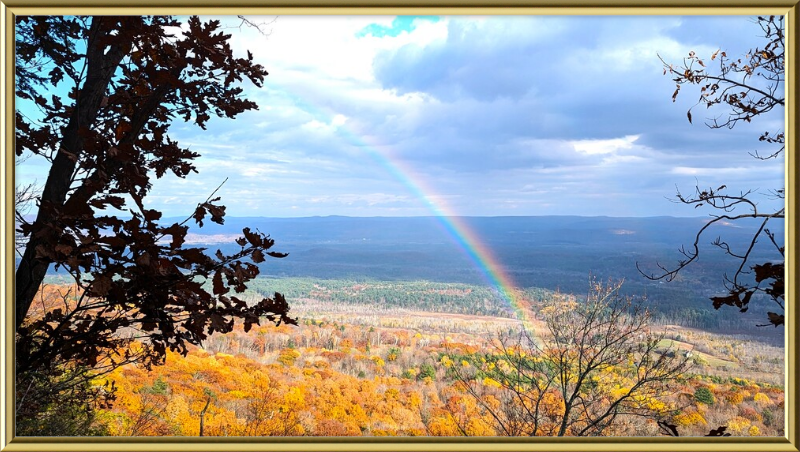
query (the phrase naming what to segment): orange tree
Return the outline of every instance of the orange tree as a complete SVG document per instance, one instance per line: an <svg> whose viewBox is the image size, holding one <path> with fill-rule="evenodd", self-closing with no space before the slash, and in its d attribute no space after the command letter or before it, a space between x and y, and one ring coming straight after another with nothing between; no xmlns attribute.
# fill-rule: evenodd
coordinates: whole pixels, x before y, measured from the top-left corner
<svg viewBox="0 0 800 452"><path fill-rule="evenodd" d="M274 243L267 235L244 228L239 250L230 255L184 245L190 220L202 227L205 217L222 224L226 208L210 197L195 208L182 223L164 224L161 212L144 205L154 179L170 174L183 178L196 171L193 161L200 156L170 139L169 128L175 118L191 121L204 130L212 116L232 118L258 106L244 97L239 83L246 79L260 87L267 73L251 56L234 57L227 34L220 31L220 23L192 17L183 22L168 16L104 16L16 16L16 156L34 156L50 164L49 173L37 200L36 218L28 223L21 214L19 230L26 242L16 273L15 309L17 388L37 388L41 393L26 406L17 405L17 420L28 420L29 432L40 433L52 416L42 415L63 404L44 396L54 379L70 374L73 389L86 384L98 368L106 370L130 361L149 366L162 363L168 349L186 354L188 344L199 344L209 333L230 331L236 319L242 319L246 329L265 317L271 321L295 323L288 315L289 306L279 293L249 305L236 296L260 272L256 264L284 254L269 251ZM77 288L66 304L37 317L29 315L34 300L50 267L68 272ZM135 352L127 348L134 337L144 345Z"/></svg>

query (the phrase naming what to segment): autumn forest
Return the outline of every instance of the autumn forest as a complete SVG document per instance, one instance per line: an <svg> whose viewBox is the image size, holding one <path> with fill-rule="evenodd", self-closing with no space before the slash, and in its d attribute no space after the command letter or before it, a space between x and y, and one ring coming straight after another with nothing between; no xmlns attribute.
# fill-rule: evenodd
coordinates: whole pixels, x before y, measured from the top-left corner
<svg viewBox="0 0 800 452"><path fill-rule="evenodd" d="M148 370L136 365L121 366L89 383L113 395L107 407L96 410L90 431L96 434L130 436L163 435L190 436L218 436L365 436L555 435L557 422L563 415L565 402L557 384L542 393L538 431L529 423L509 432L510 419L501 406L509 403L511 378L523 378L517 367L528 349L518 341L523 325L513 318L446 312L433 312L369 303L359 293L408 294L413 298L434 297L443 307L456 306L482 292L480 287L454 283L361 281L291 279L279 282L308 290L290 301L299 325L259 326L246 332L238 324L231 333L211 335L201 346L191 346L186 356L169 351L164 364ZM675 353L686 366L668 380L669 395L655 389L641 394L629 410L647 410L647 416L626 415L599 432L604 435L663 435L658 421L676 426L681 435L704 435L723 424L732 435L757 436L781 436L784 422L783 348L749 337L712 333L676 325L652 324L649 329L656 339L654 353ZM626 393L637 382L630 374L634 354L620 362L586 373L592 384L582 392L605 402ZM530 331L547 334L547 310L576 300L547 290L528 290L524 295L539 314L529 321ZM76 294L68 285L48 284L37 301L42 307L68 305ZM58 429L59 409L48 418L49 428ZM275 281L257 279L255 287L268 287ZM536 386L525 388L525 397L531 397ZM577 434L577 426L564 434ZM258 293L245 294L255 299Z"/></svg>
<svg viewBox="0 0 800 452"><path fill-rule="evenodd" d="M422 16L334 19L171 16L17 16L15 20L15 213L13 326L13 416L16 436L201 437L685 437L784 437L791 418L787 409L785 211L783 115L784 101L784 17L754 16L749 23L757 35L741 55L706 45L687 52L670 40L698 23L683 17L640 27L663 34L633 45L611 18L487 18ZM669 88L663 93L647 87L647 104L614 95L609 105L631 104L636 116L623 120L585 103L619 81L582 93L596 81L588 76L560 90L521 85L516 66L530 49L547 49L566 26L584 30L600 46L623 42L610 73L663 78ZM316 61L285 63L293 51L276 49L282 44L325 58L326 43L285 42L295 32L324 26L331 37L350 44L352 65L327 61L335 82L317 73ZM489 61L496 81L468 80L473 61ZM743 136L751 137L760 151L738 151ZM583 67L593 50L562 61ZM351 82L367 91L336 97ZM716 114L698 127L699 106ZM467 120L459 116L477 103L481 114Z"/></svg>

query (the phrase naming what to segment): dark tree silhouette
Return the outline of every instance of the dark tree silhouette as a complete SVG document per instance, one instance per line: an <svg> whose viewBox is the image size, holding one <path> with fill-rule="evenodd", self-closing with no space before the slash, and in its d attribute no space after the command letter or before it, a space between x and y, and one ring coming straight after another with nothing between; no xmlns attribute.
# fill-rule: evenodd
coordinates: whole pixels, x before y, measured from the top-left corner
<svg viewBox="0 0 800 452"><path fill-rule="evenodd" d="M258 106L243 97L239 83L246 79L260 87L268 71L248 57L234 58L228 35L220 31L219 21L202 22L193 16L184 23L167 16L142 17L16 16L16 97L38 108L38 113L18 107L16 114L16 155L20 158L32 154L50 162L50 171L38 199L36 218L30 222L18 214L19 232L27 241L16 274L15 322L18 400L23 381L42 381L36 376L80 375L68 381L83 381L124 363L136 362L147 367L162 363L168 349L186 354L188 344L200 344L210 333L230 331L238 318L247 330L264 318L277 323L293 323L286 300L280 294L249 304L237 296L259 272L257 265L269 257L286 256L270 250L275 242L265 234L245 228L237 251L230 255L184 245L190 220L202 227L205 220L223 224L225 209L213 193L180 223L161 224L162 213L144 205L153 180L171 173L182 178L197 170L192 161L199 156L170 138L168 129L175 118L191 121L204 130L212 115L231 118ZM30 308L50 266L67 271L75 283L75 291L63 298L63 305L34 316Z"/></svg>
<svg viewBox="0 0 800 452"><path fill-rule="evenodd" d="M726 295L711 297L715 309L725 306L735 306L745 313L753 296L760 293L765 295L779 308L779 312L767 312L768 323L777 326L784 324L785 283L784 278L784 246L768 226L777 219L785 219L785 208L766 210L759 208L759 201L768 198L785 200L785 187L778 187L764 194L749 189L733 193L725 184L716 188L696 186L693 194L685 195L678 191L676 202L699 208L708 207L712 208L711 218L697 233L692 246L680 249L684 257L674 266L658 264L659 272L646 272L637 264L640 272L649 279L671 281L685 268L699 259L700 244L710 227L717 223L756 219L760 223L752 238L743 246L732 245L719 236L711 243L739 262L730 273L724 274L723 279ZM727 108L727 113L706 123L711 129L732 128L741 122L750 122L759 116L785 105L784 80L785 75L784 16L769 16L756 19L766 40L763 46L752 49L742 58L731 57L719 49L704 61L692 51L679 67L662 61L665 74L669 74L677 84L672 97L673 103L684 86L696 86L700 92L698 103L687 112L688 121L692 122L692 108L701 105L711 108L720 104ZM758 141L775 148L764 155L756 151L750 154L758 160L774 160L785 152L785 136L783 130L763 132ZM775 259L764 262L754 262L753 254L757 241L767 239L775 252Z"/></svg>
<svg viewBox="0 0 800 452"><path fill-rule="evenodd" d="M675 424L671 424L665 421L658 420L657 424L661 433L667 436L680 437L680 435ZM732 434L724 432L727 430L727 426L721 426L715 429L711 429L708 434L704 435L708 437L728 437Z"/></svg>

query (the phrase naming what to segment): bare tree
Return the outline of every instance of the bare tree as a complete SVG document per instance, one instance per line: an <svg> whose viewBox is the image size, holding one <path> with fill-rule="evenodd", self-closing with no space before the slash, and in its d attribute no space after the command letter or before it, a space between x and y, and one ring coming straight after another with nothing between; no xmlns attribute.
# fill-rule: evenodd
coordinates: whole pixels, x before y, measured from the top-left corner
<svg viewBox="0 0 800 452"><path fill-rule="evenodd" d="M240 21L239 26L235 27L241 30L243 26L256 29L261 35L265 37L269 37L272 32L271 28L267 28L277 22L279 16L276 16L269 21L265 21L257 22L243 15L237 15L237 17Z"/></svg>
<svg viewBox="0 0 800 452"><path fill-rule="evenodd" d="M18 230L22 224L27 224L28 222L26 215L30 213L32 208L38 201L40 195L41 189L34 181L29 183L15 185L15 249L17 254L21 257L27 242L27 238ZM29 158L30 155L15 159L15 166L18 166Z"/></svg>
<svg viewBox="0 0 800 452"><path fill-rule="evenodd" d="M619 294L621 283L593 283L586 299L579 302L564 296L558 297L541 310L547 328L536 338L527 329L498 336L495 351L482 356L451 356L454 363L469 359L470 366L453 365L449 372L477 402L483 414L492 419L496 433L511 436L592 436L610 433L623 421L633 417L659 419L671 409L664 399L670 392L669 385L684 374L690 366L688 355L665 347L660 336L652 335L648 326L650 315L641 303Z"/></svg>
<svg viewBox="0 0 800 452"><path fill-rule="evenodd" d="M712 208L711 218L697 233L691 246L680 250L684 257L674 266L658 264L659 272L646 272L637 264L640 272L649 279L671 281L685 268L699 259L701 242L712 225L722 222L733 222L757 219L758 228L746 244L732 244L719 237L710 242L738 262L732 272L722 275L727 295L711 297L715 310L724 305L737 307L745 313L754 294L765 294L781 311L767 313L770 324L777 326L784 324L784 246L768 226L785 217L785 207L768 210L759 208L760 200L785 200L785 187L778 187L763 193L748 189L734 193L724 184L715 189L696 186L693 194L685 195L678 191L674 201L699 208ZM785 106L784 79L785 75L784 16L769 16L756 19L766 41L763 47L752 48L743 58L729 57L725 51L717 50L705 61L691 51L679 67L663 61L665 74L669 74L677 84L672 97L674 103L683 85L696 86L700 90L698 103L687 111L687 120L692 121L692 108L704 104L708 109L721 104L727 108L727 114L709 120L706 125L712 129L732 128L741 122L749 123L756 117ZM785 148L785 136L782 130L762 132L758 141L774 148L764 155L755 150L751 155L758 160L773 160L783 155ZM757 242L765 237L775 254L775 258L765 262L753 262ZM717 69L710 69L713 61Z"/></svg>

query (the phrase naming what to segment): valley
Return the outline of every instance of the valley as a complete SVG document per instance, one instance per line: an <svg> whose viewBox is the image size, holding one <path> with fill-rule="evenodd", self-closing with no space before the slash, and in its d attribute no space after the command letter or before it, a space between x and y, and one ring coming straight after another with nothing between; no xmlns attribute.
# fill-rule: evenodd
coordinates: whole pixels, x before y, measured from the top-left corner
<svg viewBox="0 0 800 452"><path fill-rule="evenodd" d="M750 313L712 309L708 297L720 289L716 279L728 264L714 247L703 248L706 257L671 283L647 280L636 270L636 262L651 263L674 258L675 237L689 237L702 219L542 217L464 219L490 244L503 273L517 286L501 288L487 281L485 270L468 256L467 249L446 235L434 218L362 218L328 217L299 219L233 219L190 236L194 245L234 252L232 231L245 221L273 234L276 249L290 256L260 263L262 273L238 297L250 305L277 292L285 296L299 325L272 325L266 322L247 331L237 324L231 333L210 335L199 347L191 346L186 356L169 351L165 363L150 370L128 364L94 380L96 387L113 387L114 405L98 411L97 424L102 434L128 436L198 436L225 436L492 436L509 434L498 425L493 407L502 407L514 385L500 369L528 360L524 346L507 348L503 340L529 338L547 343L553 334L545 312L555 303L585 304L591 281L619 281L619 294L646 308L654 356L667 355L687 360L687 369L668 383L669 393L640 396L636 403L651 415L627 417L601 433L613 436L656 436L664 434L655 419L676 426L682 436L703 435L722 425L735 436L783 436L784 368L783 329L755 327L767 305L755 298ZM634 385L636 363L630 359L593 374L590 390L602 405ZM70 287L63 273L47 276L50 301L41 304L61 303ZM550 388L540 392L541 419L551 419L564 405ZM535 427L536 435L555 434L554 423ZM739 239L752 232L744 228L732 231ZM551 349L532 350L546 359Z"/></svg>
<svg viewBox="0 0 800 452"><path fill-rule="evenodd" d="M521 330L521 322L509 316L469 314L458 308L460 299L489 295L467 285L420 281L356 283L339 280L274 280L262 278L255 287L295 287L299 296L289 298L299 326L262 326L245 333L239 326L231 334L215 334L184 357L170 352L165 366L154 367L151 373L128 365L105 377L116 382L118 400L113 409L100 413L111 435L198 435L198 418L207 401L204 435L423 436L498 435L488 414L462 388L449 370L454 366L468 367L499 353L496 337ZM738 436L783 435L783 348L751 337L724 335L675 325L653 324L653 330L664 348L692 352L690 371L675 382L668 402L673 408L663 415L688 435L701 435L719 425L731 425L729 432ZM656 422L643 420L626 422L607 434L658 436ZM405 298L422 300L422 292L438 296L438 313L400 302ZM353 297L355 293L403 294L393 299L379 296L374 300ZM534 317L527 326L536 335L546 330L544 323ZM713 403L698 401L696 395L701 388L712 395ZM545 301L548 291L531 291ZM477 383L485 387L493 382L485 379ZM311 293L300 293L307 283Z"/></svg>

